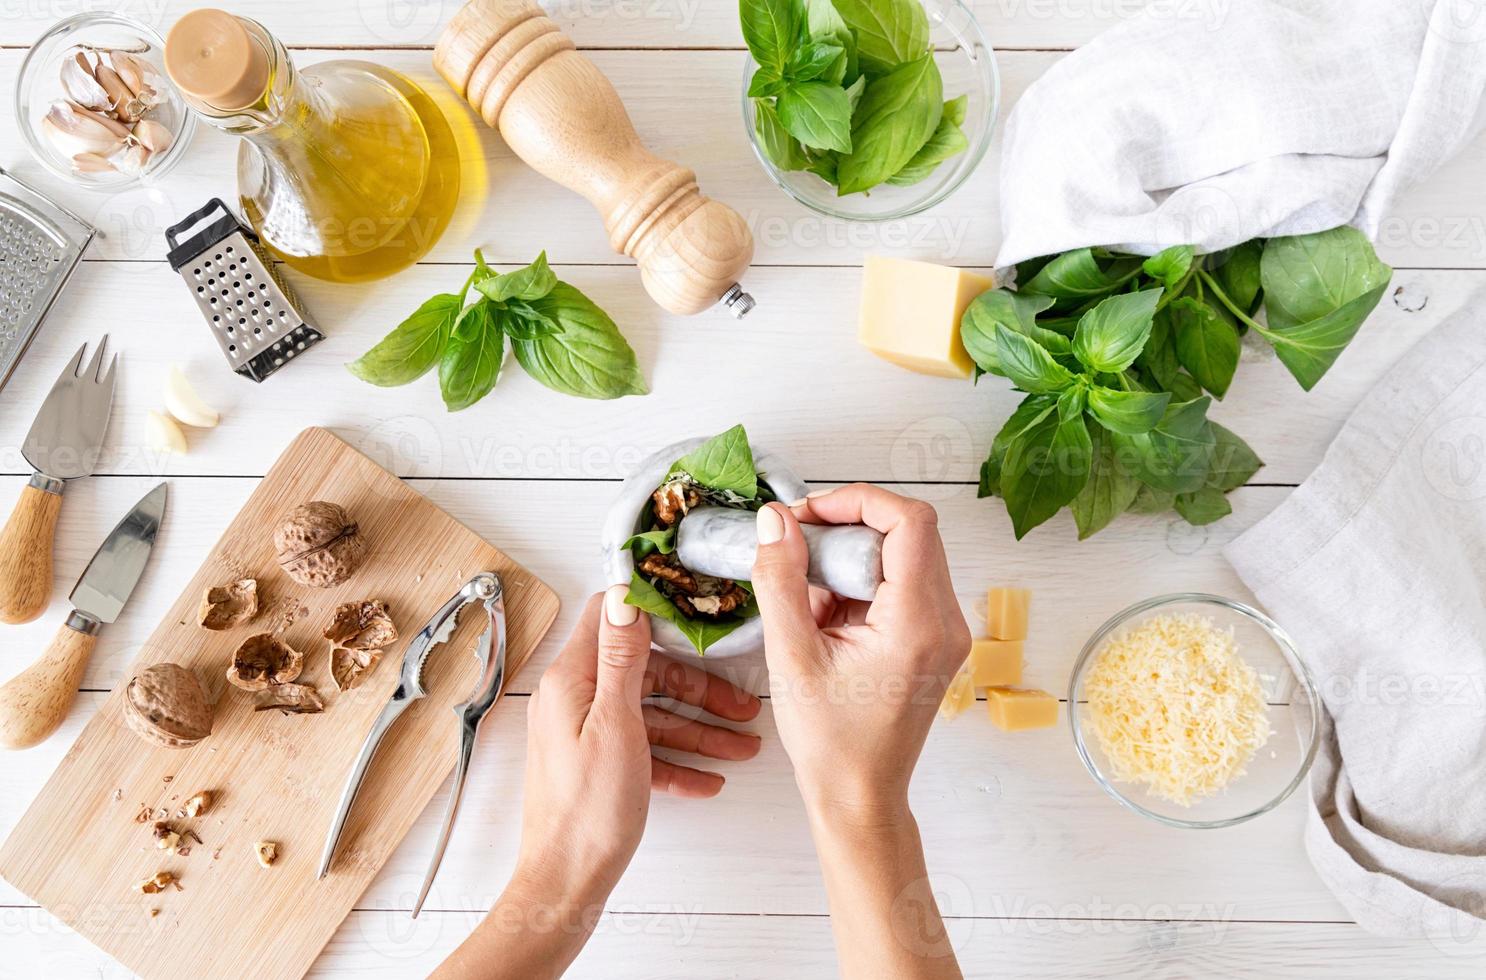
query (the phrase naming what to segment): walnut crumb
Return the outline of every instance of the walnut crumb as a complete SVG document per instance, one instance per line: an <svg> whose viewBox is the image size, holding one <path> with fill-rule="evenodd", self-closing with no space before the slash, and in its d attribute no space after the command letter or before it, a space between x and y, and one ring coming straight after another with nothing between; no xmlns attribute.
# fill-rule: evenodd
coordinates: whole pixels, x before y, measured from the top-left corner
<svg viewBox="0 0 1486 980"><path fill-rule="evenodd" d="M182 806L181 811L185 817L194 818L209 811L214 801L214 794L210 791L201 791L190 797Z"/></svg>
<svg viewBox="0 0 1486 980"><path fill-rule="evenodd" d="M181 835L172 828L167 822L156 822L153 828L153 832L156 848L175 854L181 841Z"/></svg>
<svg viewBox="0 0 1486 980"><path fill-rule="evenodd" d="M134 819L135 822L141 824L150 822L152 818L152 810L147 804L141 803L139 811Z"/></svg>
<svg viewBox="0 0 1486 980"><path fill-rule="evenodd" d="M255 853L260 867L268 868L276 861L278 854L278 842L266 841L261 841L255 844Z"/></svg>
<svg viewBox="0 0 1486 980"><path fill-rule="evenodd" d="M173 874L167 871L159 871L155 875L140 882L136 886L136 890L142 894L159 894L172 885L176 886L178 890L180 886Z"/></svg>
<svg viewBox="0 0 1486 980"><path fill-rule="evenodd" d="M153 918L160 916L160 908L152 908L149 913L150 917Z"/></svg>

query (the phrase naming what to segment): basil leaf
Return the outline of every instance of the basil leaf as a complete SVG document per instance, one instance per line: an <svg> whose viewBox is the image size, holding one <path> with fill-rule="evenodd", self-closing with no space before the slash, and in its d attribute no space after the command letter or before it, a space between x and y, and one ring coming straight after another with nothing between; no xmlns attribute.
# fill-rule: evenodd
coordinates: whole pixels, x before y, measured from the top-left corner
<svg viewBox="0 0 1486 980"><path fill-rule="evenodd" d="M1012 521L1015 537L1019 540L1075 498L1087 482L1091 468L1092 444L1086 423L1081 416L1064 422L1051 413L1016 436L1008 446L1001 477L1001 492Z"/></svg>
<svg viewBox="0 0 1486 980"><path fill-rule="evenodd" d="M1121 464L1113 439L1101 428L1096 426L1089 429L1092 446L1090 475L1083 488L1070 504L1081 541L1107 526L1115 518L1130 508L1142 486Z"/></svg>
<svg viewBox="0 0 1486 980"><path fill-rule="evenodd" d="M504 305L505 316L502 325L508 336L514 339L530 340L560 332L562 327L556 320L536 309L525 301L511 300Z"/></svg>
<svg viewBox="0 0 1486 980"><path fill-rule="evenodd" d="M504 356L504 333L499 323L495 320L493 307L488 302L478 302L466 308L440 362L439 375L441 395L448 411L455 412L473 405L491 391L498 380Z"/></svg>
<svg viewBox="0 0 1486 980"><path fill-rule="evenodd" d="M1171 400L1170 392L1124 392L1096 386L1088 394L1089 408L1094 417L1103 427L1115 432L1132 435L1148 432L1160 423Z"/></svg>
<svg viewBox="0 0 1486 980"><path fill-rule="evenodd" d="M1140 514L1157 514L1169 511L1173 508L1176 494L1170 492L1157 490L1145 484L1141 484L1139 491L1127 510L1131 513Z"/></svg>
<svg viewBox="0 0 1486 980"><path fill-rule="evenodd" d="M1059 363L1037 342L1019 333L998 325L995 329L996 355L999 372L1012 381L1015 386L1030 393L1056 393L1074 383L1075 376Z"/></svg>
<svg viewBox="0 0 1486 980"><path fill-rule="evenodd" d="M755 111L755 130L764 153L773 164L781 170L794 171L806 169L808 159L793 136L784 128L773 105L765 100L759 99L754 101Z"/></svg>
<svg viewBox="0 0 1486 980"><path fill-rule="evenodd" d="M982 293L970 303L962 317L960 331L962 344L982 372L1001 374L994 330L998 325L1034 339L1053 354L1067 354L1070 349L1068 340L1060 335L1038 327L1035 317L1051 305L1051 298L1029 294L1025 295L1002 288L995 288Z"/></svg>
<svg viewBox="0 0 1486 980"><path fill-rule="evenodd" d="M652 583L637 572L632 577L626 603L674 624L680 629L701 656L708 648L738 628L749 618L758 614L756 602L750 602L737 611L734 619L717 621L689 618L676 607L673 602L657 590Z"/></svg>
<svg viewBox="0 0 1486 980"><path fill-rule="evenodd" d="M838 164L838 193L844 195L868 190L882 183L902 169L928 140L937 128L942 112L942 79L930 53L917 58L868 83L852 122L850 151Z"/></svg>
<svg viewBox="0 0 1486 980"><path fill-rule="evenodd" d="M824 75L827 80L841 85L848 78L857 79L856 42L849 28L831 0L805 0L807 31L811 39L842 47L842 54Z"/></svg>
<svg viewBox="0 0 1486 980"><path fill-rule="evenodd" d="M1209 471L1205 482L1205 486L1224 492L1233 490L1247 483L1264 464L1244 440L1231 431L1215 422L1209 422L1215 437L1215 446Z"/></svg>
<svg viewBox="0 0 1486 980"><path fill-rule="evenodd" d="M1006 452L1012 440L1033 425L1040 422L1051 414L1056 404L1052 397L1045 395L1027 395L1007 420L994 438L989 456L982 464L978 497L985 497L1000 493L1000 477Z"/></svg>
<svg viewBox="0 0 1486 980"><path fill-rule="evenodd" d="M1391 277L1392 269L1379 260L1365 235L1349 225L1310 235L1271 238L1265 244L1261 259L1261 278L1269 327L1281 330L1320 319L1351 305L1355 300L1387 284Z"/></svg>
<svg viewBox="0 0 1486 980"><path fill-rule="evenodd" d="M1168 305L1176 355L1180 363L1202 387L1221 400L1230 386L1242 351L1237 329L1224 310L1220 312L1210 304L1186 295Z"/></svg>
<svg viewBox="0 0 1486 980"><path fill-rule="evenodd" d="M1200 385L1185 372L1178 371L1166 386L1173 395L1173 401L1178 402L1192 401L1203 396L1203 391Z"/></svg>
<svg viewBox="0 0 1486 980"><path fill-rule="evenodd" d="M766 68L761 68L753 74L750 80L747 92L748 96L754 98L765 98L775 96L784 90L787 84L784 78L772 69Z"/></svg>
<svg viewBox="0 0 1486 980"><path fill-rule="evenodd" d="M1059 396L1057 402L1058 415L1060 422L1067 422L1082 416L1088 404L1089 390L1085 383L1080 381L1066 388Z"/></svg>
<svg viewBox="0 0 1486 980"><path fill-rule="evenodd" d="M785 77L794 82L804 82L820 78L825 75L837 64L841 62L845 51L843 46L824 42L812 41L794 51L785 69ZM839 86L839 79L826 79L832 86Z"/></svg>
<svg viewBox="0 0 1486 980"><path fill-rule="evenodd" d="M1113 263L1108 270L1100 267L1091 249L1083 248L1057 255L1039 267L1033 276L1017 289L1022 292L1043 294L1064 300L1085 300L1113 292L1140 271L1139 260ZM1022 282L1020 264L1018 270L1018 283Z"/></svg>
<svg viewBox="0 0 1486 980"><path fill-rule="evenodd" d="M1230 249L1222 255L1216 265L1210 265L1208 270L1228 298L1247 314L1252 315L1257 308L1261 287L1261 257L1263 250L1263 241L1253 240Z"/></svg>
<svg viewBox="0 0 1486 980"><path fill-rule="evenodd" d="M722 491L731 491L746 499L754 499L758 493L757 472L745 428L740 424L710 439L685 456L673 463L666 476L684 473L703 486Z"/></svg>
<svg viewBox="0 0 1486 980"><path fill-rule="evenodd" d="M854 117L867 83L866 76L858 76L855 81L846 88L846 92L850 109L853 116Z"/></svg>
<svg viewBox="0 0 1486 980"><path fill-rule="evenodd" d="M1145 274L1163 283L1167 289L1174 289L1191 269L1194 256L1193 246L1183 245L1170 247L1144 260L1141 267Z"/></svg>
<svg viewBox="0 0 1486 980"><path fill-rule="evenodd" d="M358 359L347 364L347 369L358 378L372 384L385 387L404 385L422 376L438 362L447 344L456 318L463 304L462 298L455 294L438 294L428 300Z"/></svg>
<svg viewBox="0 0 1486 980"><path fill-rule="evenodd" d="M642 558L652 553L670 554L674 552L676 545L676 537L679 527L679 523L670 527L638 533L630 537L624 544L624 548L633 549L637 558Z"/></svg>
<svg viewBox="0 0 1486 980"><path fill-rule="evenodd" d="M560 332L531 339L512 339L512 348L517 360L531 377L553 390L582 397L604 399L646 394L648 389L633 351L607 314L573 286L559 281L549 294L531 302L531 307L560 324Z"/></svg>
<svg viewBox="0 0 1486 980"><path fill-rule="evenodd" d="M1341 307L1315 320L1293 326L1266 330L1263 335L1274 347L1278 357L1305 390L1309 391L1325 374L1350 342L1382 297L1389 284L1386 280ZM1269 293L1266 286L1266 310Z"/></svg>
<svg viewBox="0 0 1486 980"><path fill-rule="evenodd" d="M533 263L522 269L492 277L477 284L475 288L486 297L498 303L509 299L536 300L550 293L558 281L548 264L544 250Z"/></svg>
<svg viewBox="0 0 1486 980"><path fill-rule="evenodd" d="M837 182L837 162L838 158L834 153L816 151L805 148L807 162L805 167L807 171L815 174L834 186Z"/></svg>
<svg viewBox="0 0 1486 980"><path fill-rule="evenodd" d="M1202 488L1194 493L1176 495L1174 502L1175 510L1191 525L1200 526L1212 523L1232 513L1232 507L1225 494L1221 491L1210 488Z"/></svg>
<svg viewBox="0 0 1486 980"><path fill-rule="evenodd" d="M964 94L944 102L942 120L946 119L958 127L963 126L966 117L968 104L968 95Z"/></svg>
<svg viewBox="0 0 1486 980"><path fill-rule="evenodd" d="M776 75L783 76L790 54L803 37L805 27L798 0L739 0L740 23L745 42L754 60L762 67L772 69Z"/></svg>
<svg viewBox="0 0 1486 980"><path fill-rule="evenodd" d="M1119 294L1105 299L1081 317L1073 339L1072 350L1079 361L1093 371L1107 373L1118 373L1131 365L1142 350L1152 330L1152 318L1163 291L1160 287L1139 292Z"/></svg>
<svg viewBox="0 0 1486 980"><path fill-rule="evenodd" d="M1181 370L1172 338L1173 330L1168 306L1157 311L1153 319L1151 335L1136 362L1160 388L1171 390L1174 380Z"/></svg>
<svg viewBox="0 0 1486 980"><path fill-rule="evenodd" d="M807 146L850 153L852 147L851 110L846 92L838 86L822 81L808 81L792 85L779 94L776 107L781 124L793 136Z"/></svg>
<svg viewBox="0 0 1486 980"><path fill-rule="evenodd" d="M965 95L946 103L938 125L928 140L902 169L889 178L887 182L895 186L911 185L929 177L944 161L965 151L969 146L969 141L961 129L959 122L952 118L950 107L953 102L960 102L958 117L963 120Z"/></svg>
<svg viewBox="0 0 1486 980"><path fill-rule="evenodd" d="M929 48L929 26L924 7L918 0L835 0L835 7L856 38L858 60L862 71L874 76L888 73L898 66L921 56Z"/></svg>
<svg viewBox="0 0 1486 980"><path fill-rule="evenodd" d="M1156 489L1177 493L1195 492L1204 485L1211 467L1216 437L1205 416L1212 399L1204 396L1194 400L1169 405L1160 423L1148 433L1133 435L1113 433L1114 442L1123 462L1140 481Z"/></svg>

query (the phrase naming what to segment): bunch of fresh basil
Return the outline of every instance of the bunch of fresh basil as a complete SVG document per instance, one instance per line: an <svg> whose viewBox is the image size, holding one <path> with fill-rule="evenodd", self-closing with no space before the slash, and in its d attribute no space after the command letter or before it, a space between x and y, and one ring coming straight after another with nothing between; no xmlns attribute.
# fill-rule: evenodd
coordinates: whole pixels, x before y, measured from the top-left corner
<svg viewBox="0 0 1486 980"><path fill-rule="evenodd" d="M558 280L548 265L545 251L528 267L504 274L495 273L476 249L476 266L459 292L439 294L429 299L364 355L346 366L354 375L372 384L387 387L409 384L437 365L441 394L449 412L472 406L492 390L502 370L507 338L518 363L535 380L556 391L585 398L608 399L649 392L634 352L609 316L575 287ZM480 295L466 306L471 287Z"/></svg>
<svg viewBox="0 0 1486 980"><path fill-rule="evenodd" d="M996 436L981 471L979 496L1002 496L1018 539L1065 507L1071 508L1081 540L1096 532L1124 511L1159 512L1173 508L1191 524L1207 524L1232 512L1226 494L1246 482L1263 463L1236 434L1207 419L1208 405L1228 392L1240 357L1242 336L1251 331L1268 343L1304 390L1310 390L1333 364L1382 297L1392 274L1359 230L1344 227L1321 233L1251 241L1224 252L1199 257L1186 245L1147 258L1085 248L1018 265L1016 290L992 289L971 302L961 322L961 338L978 371L1007 377L1026 396Z"/></svg>
<svg viewBox="0 0 1486 980"><path fill-rule="evenodd" d="M758 65L747 90L753 99L756 132L766 155L780 170L812 172L837 188L838 196L867 191L883 183L906 185L926 179L942 162L966 150L970 144L961 128L967 111L965 95L944 102L942 79L930 48L928 20L919 0L739 0L740 19L745 42Z"/></svg>
<svg viewBox="0 0 1486 980"><path fill-rule="evenodd" d="M737 425L707 441L672 464L663 483L678 478L686 480L702 493L709 503L755 511L774 497L759 480L747 433L742 425ZM726 619L694 619L684 613L646 577L637 570L633 575L627 602L676 625L703 656L707 648L732 632L759 612L756 602L751 601ZM674 553L678 523L668 528L655 528L637 533L626 542L637 560L653 552ZM651 504L638 522L642 528L654 524ZM739 586L752 593L751 582L738 582Z"/></svg>

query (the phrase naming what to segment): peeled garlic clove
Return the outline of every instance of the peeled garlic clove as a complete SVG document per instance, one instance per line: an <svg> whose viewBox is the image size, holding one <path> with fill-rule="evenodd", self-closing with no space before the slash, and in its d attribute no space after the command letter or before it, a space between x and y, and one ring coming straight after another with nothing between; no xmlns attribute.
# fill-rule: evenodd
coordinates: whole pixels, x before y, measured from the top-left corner
<svg viewBox="0 0 1486 980"><path fill-rule="evenodd" d="M81 173L98 173L115 172L115 167L109 159L96 153L82 153L72 156L72 162L74 169Z"/></svg>
<svg viewBox="0 0 1486 980"><path fill-rule="evenodd" d="M81 154L109 155L121 146L129 131L111 120L107 121L124 130L121 134L101 121L106 118L72 103L58 102L52 105L40 123L44 134L59 154L71 158Z"/></svg>
<svg viewBox="0 0 1486 980"><path fill-rule="evenodd" d="M110 109L113 103L109 94L93 74L93 66L85 52L79 50L63 60L60 72L61 85L67 97L77 104L90 109L102 111Z"/></svg>
<svg viewBox="0 0 1486 980"><path fill-rule="evenodd" d="M210 428L216 426L220 419L219 413L201 400L179 367L172 365L168 375L165 388L165 405L170 415L180 422L197 428Z"/></svg>
<svg viewBox="0 0 1486 980"><path fill-rule="evenodd" d="M185 455L188 451L188 446L183 432L173 419L154 411L148 411L146 418L146 440L149 447L154 450Z"/></svg>
<svg viewBox="0 0 1486 980"><path fill-rule="evenodd" d="M132 130L132 137L152 153L160 153L167 149L173 141L173 135L170 130L158 121L146 119L136 123Z"/></svg>

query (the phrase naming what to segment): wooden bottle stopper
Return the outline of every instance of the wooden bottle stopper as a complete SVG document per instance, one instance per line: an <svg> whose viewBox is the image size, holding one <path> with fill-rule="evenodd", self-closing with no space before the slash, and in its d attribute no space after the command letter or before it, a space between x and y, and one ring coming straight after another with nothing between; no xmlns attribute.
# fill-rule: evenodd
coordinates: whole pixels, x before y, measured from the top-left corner
<svg viewBox="0 0 1486 980"><path fill-rule="evenodd" d="M636 260L646 289L661 307L679 314L695 314L721 301L739 318L754 305L737 283L753 257L752 235L736 211L701 194L693 171L653 155L643 146L613 85L532 0L471 0L455 14L434 48L435 69L491 126L496 127L512 150L539 173L585 196L602 215L613 249Z"/></svg>

